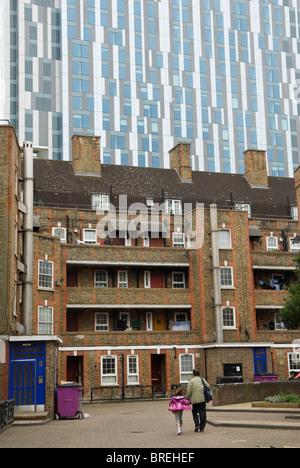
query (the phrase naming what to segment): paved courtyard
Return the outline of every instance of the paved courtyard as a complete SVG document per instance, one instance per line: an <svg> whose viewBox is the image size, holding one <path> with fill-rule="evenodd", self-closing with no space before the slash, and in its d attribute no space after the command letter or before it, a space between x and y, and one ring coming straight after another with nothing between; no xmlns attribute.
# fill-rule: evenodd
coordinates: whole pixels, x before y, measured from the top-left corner
<svg viewBox="0 0 300 468"><path fill-rule="evenodd" d="M52 421L47 424L41 425L23 426L13 425L0 433L0 448L74 448L137 449L148 448L156 450L165 449L181 449L189 451L202 448L245 448L300 447L300 420L285 420L286 414L276 412L272 413L248 412L240 411L236 412L236 408L227 408L226 413L218 408L208 412L208 419L210 423L203 434L194 433L191 412L184 413L184 433L180 436L176 436L176 429L174 416L168 411L168 401L163 401L155 401L112 403L97 403L83 406L83 411L91 416L82 420L68 420ZM243 425L248 423L248 427L226 427L232 425ZM265 428L258 428L262 423Z"/></svg>

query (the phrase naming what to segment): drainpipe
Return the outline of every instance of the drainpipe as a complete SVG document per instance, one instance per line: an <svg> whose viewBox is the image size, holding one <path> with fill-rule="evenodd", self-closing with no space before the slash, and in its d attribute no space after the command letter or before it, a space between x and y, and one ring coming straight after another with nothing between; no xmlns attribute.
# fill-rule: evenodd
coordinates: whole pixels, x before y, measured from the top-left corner
<svg viewBox="0 0 300 468"><path fill-rule="evenodd" d="M24 263L26 267L26 271L24 275L23 288L23 324L26 330L26 335L32 335L32 303L33 291L32 293L33 285L33 146L32 142L25 141L23 145L23 154L24 174L23 181L24 198L23 202L27 209L27 213L23 217L24 242L23 255Z"/></svg>
<svg viewBox="0 0 300 468"><path fill-rule="evenodd" d="M219 253L218 230L217 205L213 204L210 207L211 235L212 251L211 253L212 257L213 279L214 291L213 291L215 314L216 341L219 344L223 343L223 329L222 308L221 285L220 268Z"/></svg>

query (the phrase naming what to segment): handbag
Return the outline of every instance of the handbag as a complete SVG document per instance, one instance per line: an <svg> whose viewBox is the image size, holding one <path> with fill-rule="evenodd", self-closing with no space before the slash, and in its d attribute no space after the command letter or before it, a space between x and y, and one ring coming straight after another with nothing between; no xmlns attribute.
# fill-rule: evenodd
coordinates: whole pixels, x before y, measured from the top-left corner
<svg viewBox="0 0 300 468"><path fill-rule="evenodd" d="M211 389L207 388L203 379L204 378L201 378L203 386L204 386L204 392L205 402L208 403L213 400L213 395Z"/></svg>

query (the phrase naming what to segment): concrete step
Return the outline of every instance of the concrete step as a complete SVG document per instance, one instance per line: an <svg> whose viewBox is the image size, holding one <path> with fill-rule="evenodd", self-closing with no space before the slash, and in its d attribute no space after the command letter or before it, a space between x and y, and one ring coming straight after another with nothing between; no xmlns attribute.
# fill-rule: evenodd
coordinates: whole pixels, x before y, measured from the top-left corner
<svg viewBox="0 0 300 468"><path fill-rule="evenodd" d="M14 415L14 425L32 425L45 424L52 420L49 416L49 412L16 412Z"/></svg>

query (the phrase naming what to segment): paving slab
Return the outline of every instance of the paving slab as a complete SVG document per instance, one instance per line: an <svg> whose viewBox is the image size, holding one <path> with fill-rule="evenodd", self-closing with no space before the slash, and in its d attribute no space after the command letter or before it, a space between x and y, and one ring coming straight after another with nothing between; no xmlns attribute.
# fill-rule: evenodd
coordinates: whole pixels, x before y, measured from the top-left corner
<svg viewBox="0 0 300 468"><path fill-rule="evenodd" d="M195 433L191 412L185 412L183 434L177 437L174 416L168 410L168 401L144 401L138 402L99 403L90 405L83 405L83 412L91 416L80 420L76 419L54 420L43 426L11 426L4 431L0 432L0 448L98 448L115 453L121 453L124 449L128 450L135 449L133 453L139 453L139 450L150 449L154 451L163 450L183 450L197 452L202 448L254 448L287 447L300 447L299 431L287 429L282 422L285 414L245 413L243 411L225 412L208 411L208 420L224 422L227 418L232 423L232 427L216 426L208 424L203 434ZM248 420L256 422L267 420L274 425L281 424L277 431L269 427L239 427L239 423Z"/></svg>

